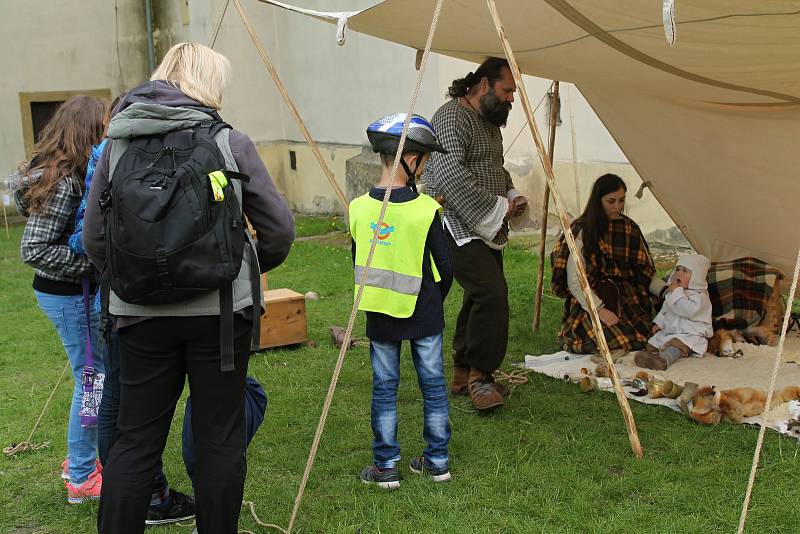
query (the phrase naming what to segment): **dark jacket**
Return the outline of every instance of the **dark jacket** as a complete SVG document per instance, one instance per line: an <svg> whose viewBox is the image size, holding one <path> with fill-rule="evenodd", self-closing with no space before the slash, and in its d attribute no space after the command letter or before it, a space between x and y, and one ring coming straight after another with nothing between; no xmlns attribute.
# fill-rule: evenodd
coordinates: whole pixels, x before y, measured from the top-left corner
<svg viewBox="0 0 800 534"><path fill-rule="evenodd" d="M436 214L427 232L422 269L422 283L413 314L407 318L398 318L375 312L366 312L366 336L377 341L396 341L422 338L442 333L445 325L443 303L452 285L453 271L448 240L440 216ZM390 203L401 203L413 200L420 195L409 188L397 188L390 193ZM372 188L369 193L370 197L382 201L386 188ZM441 278L439 283L434 281L430 260L432 255ZM352 254L355 262L356 244L352 241Z"/></svg>
<svg viewBox="0 0 800 534"><path fill-rule="evenodd" d="M250 183L243 183L243 210L258 236L257 252L261 273L279 266L289 254L294 237L294 219L284 197L278 193L267 170L248 136L233 129L230 134L230 147L240 172L250 176ZM83 231L84 246L91 262L101 271L105 260L105 246L103 234L103 215L99 206L99 198L108 185L108 168L112 140L107 145L96 167L90 190ZM186 107L217 116L217 112L201 105L174 87L163 81L153 81L135 88L122 100L115 113L136 102L148 102L175 107Z"/></svg>

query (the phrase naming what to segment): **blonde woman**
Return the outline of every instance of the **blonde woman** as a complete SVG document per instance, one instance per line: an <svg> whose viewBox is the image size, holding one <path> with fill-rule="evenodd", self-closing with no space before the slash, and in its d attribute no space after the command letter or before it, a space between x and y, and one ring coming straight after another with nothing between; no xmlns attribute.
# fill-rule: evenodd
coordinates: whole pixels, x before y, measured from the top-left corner
<svg viewBox="0 0 800 534"><path fill-rule="evenodd" d="M206 295L168 304L135 304L110 293L109 308L120 345L120 404L116 439L109 454L98 516L98 530L103 533L144 532L154 475L158 470L174 410L188 376L193 406L191 421L197 455L194 475L197 530L201 533L236 533L246 471L244 393L254 314L261 315L260 303L252 301L250 289L251 268L265 272L284 262L294 238L293 218L283 197L279 195L251 140L243 133L223 128L215 139L223 156L227 152L226 167L249 176L249 181L242 183L239 203L259 237L255 247L258 263L249 261L247 249L234 285L233 370L221 370L221 319L219 291L211 291ZM221 122L218 112L230 70L227 58L197 43L182 43L171 47L149 82L131 90L118 107L107 132L111 141L98 164L91 188L84 230L84 245L93 264L103 267L106 247L100 201L110 182L122 179L123 171L115 164L126 160L113 145L145 141L158 144L179 132ZM180 150L172 150L173 165L182 165ZM240 281L247 290L238 291Z"/></svg>

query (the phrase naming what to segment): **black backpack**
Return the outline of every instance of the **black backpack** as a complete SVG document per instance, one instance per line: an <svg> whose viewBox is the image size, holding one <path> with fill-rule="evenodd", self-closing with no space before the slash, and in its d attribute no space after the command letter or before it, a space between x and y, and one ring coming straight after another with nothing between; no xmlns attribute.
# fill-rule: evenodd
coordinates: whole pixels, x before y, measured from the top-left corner
<svg viewBox="0 0 800 534"><path fill-rule="evenodd" d="M248 242L241 205L233 187L233 180L249 181L249 177L226 169L225 159L214 138L217 132L230 125L217 121L202 124L191 129L173 131L163 134L131 138L115 165L101 203L105 216L106 272L108 283L118 297L132 304L157 305L183 301L216 290L220 290L221 337L223 371L233 369L232 284L240 272L245 246L254 257L254 252ZM251 262L253 290L254 325L257 325L259 297L257 259ZM220 170L228 180L215 200L210 173Z"/></svg>

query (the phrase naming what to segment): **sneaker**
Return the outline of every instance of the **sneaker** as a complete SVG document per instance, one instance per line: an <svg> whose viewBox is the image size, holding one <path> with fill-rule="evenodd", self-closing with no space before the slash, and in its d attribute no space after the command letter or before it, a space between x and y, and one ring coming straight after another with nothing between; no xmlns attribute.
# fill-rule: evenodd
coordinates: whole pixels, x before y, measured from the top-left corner
<svg viewBox="0 0 800 534"><path fill-rule="evenodd" d="M448 468L436 468L425 459L424 456L413 457L409 466L411 471L417 474L425 475L431 477L432 481L437 483L450 481L452 478Z"/></svg>
<svg viewBox="0 0 800 534"><path fill-rule="evenodd" d="M68 493L67 500L69 504L80 504L87 500L92 500L99 499L102 486L102 475L96 469L81 485L75 485L71 482L67 481L64 483Z"/></svg>
<svg viewBox="0 0 800 534"><path fill-rule="evenodd" d="M365 468L361 471L360 478L363 483L368 484L374 484L383 489L396 489L400 487L400 482L401 478L396 468L392 468L380 469L373 465Z"/></svg>
<svg viewBox="0 0 800 534"><path fill-rule="evenodd" d="M155 525L171 523L188 520L194 517L195 513L195 505L193 497L174 490L170 488L168 501L162 505L149 507L148 513L145 525Z"/></svg>
<svg viewBox="0 0 800 534"><path fill-rule="evenodd" d="M63 480L70 481L69 466L69 459L68 457L61 465L62 470L60 475ZM95 464L95 469L97 473L102 474L102 466L99 460L100 459L96 459Z"/></svg>

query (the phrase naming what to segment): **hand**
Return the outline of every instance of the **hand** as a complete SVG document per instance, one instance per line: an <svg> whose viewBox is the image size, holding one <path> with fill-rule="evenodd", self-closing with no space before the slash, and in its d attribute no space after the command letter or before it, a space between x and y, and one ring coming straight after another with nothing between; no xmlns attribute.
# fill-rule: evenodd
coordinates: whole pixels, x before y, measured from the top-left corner
<svg viewBox="0 0 800 534"><path fill-rule="evenodd" d="M507 212L505 216L506 221L519 215L524 211L527 206L527 199L522 196L518 196L508 202L508 207Z"/></svg>
<svg viewBox="0 0 800 534"><path fill-rule="evenodd" d="M667 288L667 292L670 292L679 287L677 280L673 279L669 284Z"/></svg>
<svg viewBox="0 0 800 534"><path fill-rule="evenodd" d="M598 314L602 322L607 326L612 326L616 325L619 321L618 316L613 312L606 308L603 308L598 311Z"/></svg>
<svg viewBox="0 0 800 534"><path fill-rule="evenodd" d="M659 325L655 324L654 324L651 330L652 334L655 334L661 330L661 328Z"/></svg>
<svg viewBox="0 0 800 534"><path fill-rule="evenodd" d="M515 217L522 214L525 210L527 208L528 202L527 198L523 196L516 196L510 203L513 207L514 210L511 217Z"/></svg>

